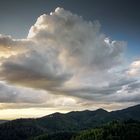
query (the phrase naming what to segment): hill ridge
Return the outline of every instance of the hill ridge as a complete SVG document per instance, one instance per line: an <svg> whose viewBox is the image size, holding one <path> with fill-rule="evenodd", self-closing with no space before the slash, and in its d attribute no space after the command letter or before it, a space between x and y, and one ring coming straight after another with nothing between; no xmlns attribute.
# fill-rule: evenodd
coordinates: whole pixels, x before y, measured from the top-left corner
<svg viewBox="0 0 140 140"><path fill-rule="evenodd" d="M0 139L5 140L9 140L7 139L3 139L8 135L13 137L13 140L25 140L28 138L26 137L36 136L44 133L52 133L66 131L79 131L97 127L114 120L117 120L122 121L132 119L140 121L140 105L136 105L136 106L129 107L125 109L109 112L101 108L93 111L88 110L82 111L74 111L66 113L67 114L57 112L49 115L34 119L30 118L31 119L18 119L14 120L1 124L0 125ZM15 134L18 134L18 138L16 138Z"/></svg>

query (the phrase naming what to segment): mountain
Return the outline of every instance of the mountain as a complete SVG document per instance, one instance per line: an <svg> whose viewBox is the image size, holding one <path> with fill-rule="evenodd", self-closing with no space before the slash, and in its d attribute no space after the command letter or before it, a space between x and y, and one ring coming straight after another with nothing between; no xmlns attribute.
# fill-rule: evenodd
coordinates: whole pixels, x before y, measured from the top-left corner
<svg viewBox="0 0 140 140"><path fill-rule="evenodd" d="M135 120L140 120L140 105L135 105L137 106L133 106L122 110L114 111L111 112L111 115L115 117L114 118L120 119L121 120L122 119L127 120L131 118Z"/></svg>
<svg viewBox="0 0 140 140"><path fill-rule="evenodd" d="M140 104L136 106L130 107L126 109L115 111L109 112L103 109L99 109L94 111L84 110L86 111L75 111L64 114L60 113L56 113L45 116L41 118L33 119L19 119L11 121L9 121L0 125L0 139L5 140L26 140L31 137L37 136L45 133L49 134L58 132L67 131L69 132L78 131L94 128L98 126L98 127L104 124L114 120L120 120L120 121L132 119L136 120L140 120Z"/></svg>
<svg viewBox="0 0 140 140"><path fill-rule="evenodd" d="M0 124L7 122L7 120L0 120Z"/></svg>

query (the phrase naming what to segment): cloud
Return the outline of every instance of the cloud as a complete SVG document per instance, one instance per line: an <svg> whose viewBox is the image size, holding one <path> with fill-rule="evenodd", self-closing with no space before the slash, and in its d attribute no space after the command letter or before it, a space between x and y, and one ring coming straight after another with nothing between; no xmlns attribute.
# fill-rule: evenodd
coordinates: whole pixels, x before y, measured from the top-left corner
<svg viewBox="0 0 140 140"><path fill-rule="evenodd" d="M38 53L37 51L30 51L28 54L28 52L23 54L12 56L11 57L6 59L6 60L1 66L1 72L0 72L2 81L3 80L5 80L11 83L24 86L35 88L45 89L61 85L64 82L68 79L69 79L70 74L64 73L65 72L61 71L61 67L59 66L59 62L57 62L57 58L56 58L55 54L51 54L55 52L53 52L50 54L48 53L47 55Z"/></svg>
<svg viewBox="0 0 140 140"><path fill-rule="evenodd" d="M60 94L60 93L64 95L70 96L77 97L83 100L85 99L86 100L90 102L90 101L94 101L94 103L103 102L113 103L116 102L116 103L119 102L123 103L124 101L127 102L136 102L140 103L140 98L137 97L140 96L140 82L136 80L128 79L119 79L115 81L114 81L110 84L108 86L94 87L88 86L73 88L64 88L54 89L54 91L53 92L57 93L55 94Z"/></svg>
<svg viewBox="0 0 140 140"><path fill-rule="evenodd" d="M135 77L139 77L140 75L140 60L135 60L137 61L132 62L127 71L127 74L130 76Z"/></svg>
<svg viewBox="0 0 140 140"><path fill-rule="evenodd" d="M79 105L83 103L81 102L79 102L78 99L73 98L71 97L67 97L60 95L55 95L51 94L48 92L41 90L36 90L29 88L12 86L6 83L2 82L0 82L0 109L12 109L29 108L60 108L65 107L70 108L76 106L81 106Z"/></svg>
<svg viewBox="0 0 140 140"><path fill-rule="evenodd" d="M127 85L121 87L121 89L116 92L117 93L111 95L108 99L112 99L110 100L113 101L123 103L127 102L128 104L128 102L132 103L136 103L139 104L140 102L140 82L138 81L134 82L133 82Z"/></svg>
<svg viewBox="0 0 140 140"><path fill-rule="evenodd" d="M28 51L12 56L8 58L2 63L0 73L3 79L10 83L22 85L31 87L36 88L46 89L52 87L58 86L69 80L74 75L76 70L79 71L83 70L83 69L95 71L102 71L110 69L115 66L121 62L121 56L124 46L125 42L115 41L111 41L104 37L106 36L99 32L100 26L98 22L87 22L81 17L72 13L61 8L57 8L54 12L49 15L44 14L38 18L36 22L31 28L27 37L26 42L32 42L32 47L27 47ZM8 46L8 44L23 44L22 40L16 41L16 42L10 38L8 36L3 43Z"/></svg>
<svg viewBox="0 0 140 140"><path fill-rule="evenodd" d="M100 31L100 23L97 21L85 21L82 17L65 10L62 8L57 8L55 11L48 14L41 15L29 31L27 38L23 39L14 39L9 36L0 35L0 80L5 82L7 84L0 86L3 90L3 94L0 95L0 102L14 102L12 103L23 102L23 106L32 106L39 102L41 106L47 107L48 106L63 106L67 104L74 106L76 105L81 106L91 105L91 101L97 104L100 102L106 103L123 102L120 98L124 97L128 101L134 101L134 98L138 96L138 92L134 94L133 99L128 97L129 95L124 96L125 93L131 92L139 90L139 81L133 77L127 76L132 74L133 69L136 69L135 73L139 74L139 61L132 63L132 64L127 72L118 72L123 63L123 55L126 42L113 40L113 41ZM9 92L15 90L7 85L10 85L17 89L18 94L11 93ZM29 88L29 94L25 95L25 88ZM43 100L48 98L49 102L47 103ZM23 92L19 91L24 88ZM59 97L54 100L55 97Z"/></svg>
<svg viewBox="0 0 140 140"><path fill-rule="evenodd" d="M24 52L28 49L25 47L29 47L31 45L31 41L30 41L26 39L19 39L21 40L16 39L12 39L12 38L11 36L7 36L3 35L0 34L0 59L4 57L5 58L7 58L13 55L19 54L20 52Z"/></svg>
<svg viewBox="0 0 140 140"><path fill-rule="evenodd" d="M59 51L60 52L59 57L60 61L65 65L73 67L77 67L81 69L82 67L87 68L91 67L94 70L102 70L111 68L117 64L120 63L121 59L121 55L123 51L125 44L125 42L121 41L112 41L104 35L105 34L100 33L100 25L98 21L90 22L86 21L81 17L63 9L64 8L57 8L56 10L49 15L44 14L37 19L37 21L31 28L28 35L28 39L30 39L33 41L37 42L39 45L41 41L41 44L46 45L43 47L53 47Z"/></svg>
<svg viewBox="0 0 140 140"><path fill-rule="evenodd" d="M39 95L38 92L31 89L23 88L21 88L9 85L5 83L1 82L0 85L0 102L3 103L38 103L36 104L44 102L43 96L44 98L46 94L45 92L45 94L42 92L41 91Z"/></svg>

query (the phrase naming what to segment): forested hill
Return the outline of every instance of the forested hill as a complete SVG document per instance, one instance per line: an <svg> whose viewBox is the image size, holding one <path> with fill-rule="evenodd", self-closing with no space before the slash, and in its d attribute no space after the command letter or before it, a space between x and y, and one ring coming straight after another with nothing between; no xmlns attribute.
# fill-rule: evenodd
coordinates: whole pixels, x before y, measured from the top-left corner
<svg viewBox="0 0 140 140"><path fill-rule="evenodd" d="M30 139L31 140L140 140L140 122L132 120L128 120L130 121L118 122L120 121L114 121L93 129L86 130L78 132L61 132L50 134L46 134L35 137Z"/></svg>
<svg viewBox="0 0 140 140"><path fill-rule="evenodd" d="M42 117L43 118L31 119L20 119L11 121L1 124L0 125L0 140L26 140L31 137L33 137L44 134L45 133L49 134L63 132L61 131L74 132L90 129L101 126L105 124L114 120L117 120L122 121L131 119L136 120L140 120L140 104L136 106L130 107L126 109L120 110L119 111L107 112L106 110L100 109L94 111L90 111L88 110L82 111L70 112L66 114L56 113Z"/></svg>

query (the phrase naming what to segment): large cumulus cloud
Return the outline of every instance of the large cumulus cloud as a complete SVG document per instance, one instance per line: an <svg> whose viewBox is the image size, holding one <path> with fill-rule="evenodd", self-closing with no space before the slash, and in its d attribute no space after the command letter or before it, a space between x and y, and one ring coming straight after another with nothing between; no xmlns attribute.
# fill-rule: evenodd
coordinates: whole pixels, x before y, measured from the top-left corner
<svg viewBox="0 0 140 140"><path fill-rule="evenodd" d="M112 102L121 102L121 96L120 91L123 95L124 87L128 87L124 91L139 87L133 85L139 85L139 82L128 75L131 71L121 73L118 73L120 67L123 62L123 52L126 45L125 41L113 41L100 31L100 23L97 21L85 21L82 17L65 10L62 8L57 8L53 13L41 15L36 22L29 31L27 38L23 39L12 39L12 37L0 35L0 47L1 51L0 56L1 63L0 64L0 77L1 81L7 82L7 83L21 88L26 87L36 89L40 89L55 95L61 95L67 98L73 97L77 100L80 105L84 102L88 104L92 101L96 103L100 101L105 102L111 102L110 98L114 98ZM21 101L21 97L13 98ZM1 100L3 96L1 93L0 98ZM23 102L27 99L22 98ZM11 96L17 96L12 94L11 94ZM44 93L42 97L44 100ZM134 95L138 96L137 93ZM131 99L125 100L130 101ZM8 91L8 96L10 97ZM34 99L36 103L36 98ZM133 65L130 67L134 67Z"/></svg>
<svg viewBox="0 0 140 140"><path fill-rule="evenodd" d="M121 61L121 57L122 51L124 47L124 42L116 41L111 41L99 32L100 27L98 22L86 22L83 18L73 14L72 13L61 8L57 8L54 12L49 15L44 14L38 18L36 23L31 28L29 32L28 39L27 37L28 42L33 42L26 52L12 56L5 60L2 65L0 73L3 79L10 82L23 85L27 85L46 89L52 86L56 86L61 84L70 79L73 75L76 70L80 71L83 69L95 71L101 71L110 69Z"/></svg>
<svg viewBox="0 0 140 140"><path fill-rule="evenodd" d="M59 52L59 58L66 66L66 63L69 62L67 65L73 66L84 67L92 67L92 69L98 69L98 70L111 68L114 65L118 64L120 61L120 55L121 55L125 45L125 42L117 41L112 41L108 38L106 38L104 34L100 33L100 25L97 21L91 22L85 21L82 17L72 14L72 13L61 8L57 8L54 12L49 15L44 14L38 18L36 23L31 28L28 35L28 38L40 44L41 43L45 47L55 47Z"/></svg>

